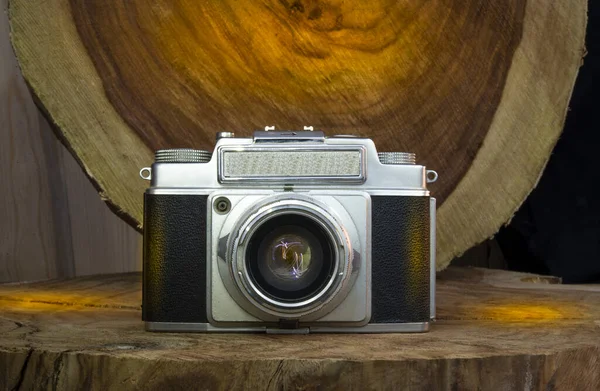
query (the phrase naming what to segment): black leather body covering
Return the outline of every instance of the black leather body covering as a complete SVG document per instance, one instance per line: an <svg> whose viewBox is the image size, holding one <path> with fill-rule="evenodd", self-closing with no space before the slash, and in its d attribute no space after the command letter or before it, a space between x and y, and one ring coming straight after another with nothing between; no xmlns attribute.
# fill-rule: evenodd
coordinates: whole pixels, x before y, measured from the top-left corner
<svg viewBox="0 0 600 391"><path fill-rule="evenodd" d="M430 197L384 196L372 196L372 314L370 323L390 323L425 322L430 320Z"/></svg>
<svg viewBox="0 0 600 391"><path fill-rule="evenodd" d="M159 322L183 322L206 323L206 217L207 195L159 195L145 194L144 205L144 248L143 281L143 301L142 316L144 321Z"/></svg>

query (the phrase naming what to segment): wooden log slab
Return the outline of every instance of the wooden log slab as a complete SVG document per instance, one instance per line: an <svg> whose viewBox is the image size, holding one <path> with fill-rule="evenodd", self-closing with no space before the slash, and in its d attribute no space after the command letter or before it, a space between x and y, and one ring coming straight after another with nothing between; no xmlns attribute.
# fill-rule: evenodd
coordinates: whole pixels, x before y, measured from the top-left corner
<svg viewBox="0 0 600 391"><path fill-rule="evenodd" d="M13 44L25 78L62 139L78 159L104 198L121 217L141 229L142 196L146 183L136 177L138 170L152 162L152 151L160 148L185 147L212 149L215 131L233 131L242 136L270 124L280 129L297 129L309 124L333 134L353 133L372 137L380 149L416 152L419 162L440 172L440 180L430 188L439 201L438 268L443 268L455 256L495 233L514 213L535 184L562 129L570 94L583 56L587 4L586 0L562 1L530 0L349 1L327 0L282 0L198 2L194 0L162 1L52 0L43 1L11 0L10 11Z"/></svg>
<svg viewBox="0 0 600 391"><path fill-rule="evenodd" d="M140 311L141 275L136 273L0 286L0 389L139 389L152 390L175 389L287 389L310 390L322 389L503 390L600 390L600 285L563 286L556 278L501 271L451 267L438 276L438 320L427 334L326 335L186 334L165 334L144 332Z"/></svg>

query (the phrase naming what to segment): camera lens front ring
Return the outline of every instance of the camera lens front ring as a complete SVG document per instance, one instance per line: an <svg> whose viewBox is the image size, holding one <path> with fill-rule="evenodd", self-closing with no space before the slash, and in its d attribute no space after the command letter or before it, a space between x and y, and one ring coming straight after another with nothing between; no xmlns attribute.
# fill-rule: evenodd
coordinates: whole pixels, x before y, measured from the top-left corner
<svg viewBox="0 0 600 391"><path fill-rule="evenodd" d="M295 198L293 199L279 199L262 206L240 219L241 223L235 231L239 235L232 241L230 257L230 269L239 290L253 305L272 315L284 317L297 317L320 310L334 299L341 289L344 281L350 279L353 274L353 254L350 240L343 226L324 208L312 201Z"/></svg>

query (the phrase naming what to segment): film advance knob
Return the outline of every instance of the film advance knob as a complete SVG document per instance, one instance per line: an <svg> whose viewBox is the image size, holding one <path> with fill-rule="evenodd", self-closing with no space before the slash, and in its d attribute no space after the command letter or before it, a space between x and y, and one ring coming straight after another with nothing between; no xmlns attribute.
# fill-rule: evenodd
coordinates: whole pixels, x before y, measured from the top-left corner
<svg viewBox="0 0 600 391"><path fill-rule="evenodd" d="M206 163L210 161L212 154L211 152L205 150L185 149L167 149L163 150L158 150L155 154L155 163Z"/></svg>
<svg viewBox="0 0 600 391"><path fill-rule="evenodd" d="M414 153L398 152L379 152L378 155L379 159L382 164L403 165L414 165L416 162L416 157Z"/></svg>

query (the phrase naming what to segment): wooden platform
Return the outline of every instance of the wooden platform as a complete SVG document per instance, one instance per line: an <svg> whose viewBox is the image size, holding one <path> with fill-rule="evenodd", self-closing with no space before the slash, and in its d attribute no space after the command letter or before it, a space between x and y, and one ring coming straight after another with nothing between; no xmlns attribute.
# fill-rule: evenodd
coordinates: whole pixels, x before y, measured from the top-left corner
<svg viewBox="0 0 600 391"><path fill-rule="evenodd" d="M160 334L144 332L141 316L141 274L125 274L26 284L0 285L0 389L192 389L341 389L422 389L427 390L464 389L539 390L543 389L600 390L600 285L564 286L556 279L525 274L479 269L449 268L438 277L438 319L430 333L385 335L309 335L294 336L225 334Z"/></svg>

